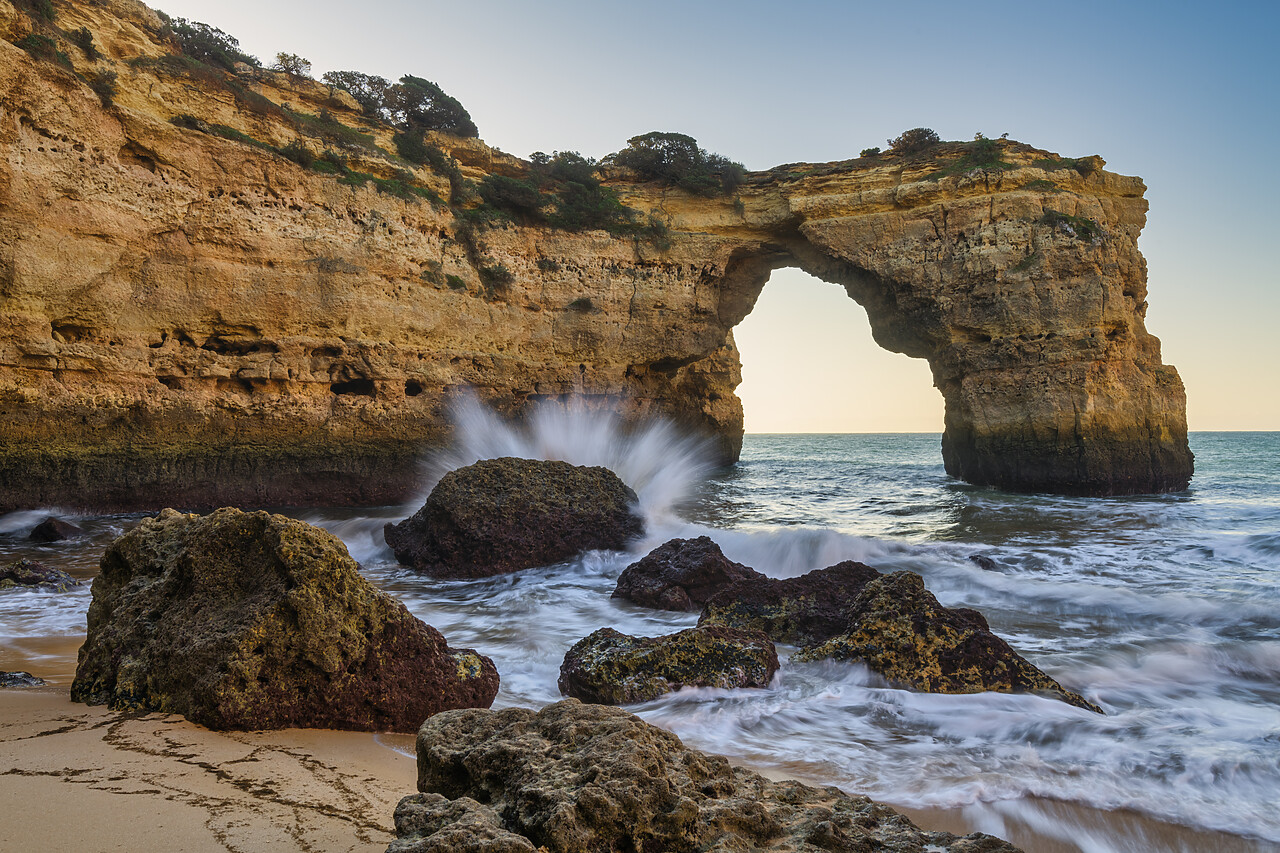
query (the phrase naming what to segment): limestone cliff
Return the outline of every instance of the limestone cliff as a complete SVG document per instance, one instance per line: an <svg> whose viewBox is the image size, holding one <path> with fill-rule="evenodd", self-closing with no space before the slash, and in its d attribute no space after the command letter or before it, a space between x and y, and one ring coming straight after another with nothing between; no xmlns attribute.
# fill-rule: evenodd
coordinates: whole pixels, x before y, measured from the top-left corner
<svg viewBox="0 0 1280 853"><path fill-rule="evenodd" d="M634 417L660 413L716 438L726 460L737 458L743 429L732 328L749 313L772 269L793 265L841 286L866 309L879 344L928 361L947 406L943 453L948 471L971 482L1015 489L1096 494L1181 490L1191 476L1182 383L1144 327L1147 273L1136 243L1147 209L1142 180L1106 172L1099 157L1072 162L1012 141L998 142L999 165L969 166L967 146L946 143L923 157L883 156L752 173L734 195L706 199L606 169L604 178L629 206L666 224L666 240L470 222L453 206L302 168L271 150L300 138L308 147L341 146L346 163L371 178L408 180L421 195L449 196L449 175L397 159L389 128L367 121L344 91L275 72L197 73L175 61L176 47L157 14L132 0L54 0L53 25L0 0L0 201L0 508L46 504L133 506L395 501L410 491L421 451L447 440L450 396L467 386L511 417L536 400L574 395ZM528 164L474 141L437 136L465 178L524 174ZM85 84L108 69L117 74L113 104ZM42 58L28 38L34 29L56 43L62 55ZM93 52L66 39L83 26L93 35Z"/></svg>

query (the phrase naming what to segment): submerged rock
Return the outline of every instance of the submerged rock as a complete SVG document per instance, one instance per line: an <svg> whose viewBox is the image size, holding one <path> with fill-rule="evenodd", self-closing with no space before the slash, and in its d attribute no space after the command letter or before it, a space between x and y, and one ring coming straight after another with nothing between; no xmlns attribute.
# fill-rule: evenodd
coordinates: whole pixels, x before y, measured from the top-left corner
<svg viewBox="0 0 1280 853"><path fill-rule="evenodd" d="M71 689L72 701L179 714L213 729L261 729L295 727L412 731L428 716L446 709L490 705L500 681L492 661L468 649L450 649L442 636L362 577L342 542L326 531L283 516L224 508L204 517L165 510L114 541L103 556L88 615L88 632Z"/></svg>
<svg viewBox="0 0 1280 853"><path fill-rule="evenodd" d="M0 568L0 590L11 588L36 589L61 592L80 585L80 582L70 575L58 569L49 567L37 561L24 558Z"/></svg>
<svg viewBox="0 0 1280 853"><path fill-rule="evenodd" d="M622 549L629 540L643 533L643 521L634 512L638 496L607 468L575 466L565 462L506 457L481 461L444 475L420 510L404 522L385 525L385 539L401 563L437 577L485 577L563 561L592 549Z"/></svg>
<svg viewBox="0 0 1280 853"><path fill-rule="evenodd" d="M679 738L619 709L567 700L535 712L526 709L451 711L431 717L420 729L417 740L419 794L405 798L396 810L398 838L387 853L442 853L448 849L478 853L597 853L601 851L651 851L665 853L764 851L795 853L886 850L943 853L1016 853L1017 847L981 833L964 836L922 830L891 808L831 787L819 789L792 781L776 782L728 763L725 758L686 748Z"/></svg>
<svg viewBox="0 0 1280 853"><path fill-rule="evenodd" d="M820 643L840 633L848 626L856 599L866 584L881 575L874 568L855 561L846 561L826 568L812 571L796 578L774 579L757 573L716 593L706 604L699 619L699 625L722 625L763 631L775 642L800 645Z"/></svg>
<svg viewBox="0 0 1280 853"><path fill-rule="evenodd" d="M614 705L644 702L685 686L729 688L768 686L779 665L774 644L762 633L715 626L690 628L671 635L649 638L628 636L610 628L598 630L574 645L567 653L562 664L558 683L561 693L589 702Z"/></svg>
<svg viewBox="0 0 1280 853"><path fill-rule="evenodd" d="M84 530L75 525L50 516L32 529L27 538L33 541L47 543L66 540L82 535Z"/></svg>
<svg viewBox="0 0 1280 853"><path fill-rule="evenodd" d="M942 607L916 573L901 571L879 577L867 583L851 607L852 618L844 632L827 641L802 650L795 657L799 660L835 659L861 662L893 683L928 692L969 693L988 691L1044 694L1101 714L1101 709L1063 686L1021 657L1004 640L991 632L985 618L975 609Z"/></svg>
<svg viewBox="0 0 1280 853"><path fill-rule="evenodd" d="M31 673L23 671L14 671L12 672L0 672L0 688L41 686L47 683L45 680L34 676Z"/></svg>
<svg viewBox="0 0 1280 853"><path fill-rule="evenodd" d="M751 578L768 580L765 576L746 566L727 559L717 544L705 535L692 539L672 539L652 551L640 560L629 565L620 575L611 597L626 599L643 606L672 611L697 611L716 592L733 583Z"/></svg>

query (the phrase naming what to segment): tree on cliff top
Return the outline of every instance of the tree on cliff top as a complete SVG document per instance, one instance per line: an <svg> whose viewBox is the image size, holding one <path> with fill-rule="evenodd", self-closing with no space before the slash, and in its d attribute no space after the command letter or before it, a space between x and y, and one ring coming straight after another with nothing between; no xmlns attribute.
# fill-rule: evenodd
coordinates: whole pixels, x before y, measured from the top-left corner
<svg viewBox="0 0 1280 853"><path fill-rule="evenodd" d="M204 63L221 67L229 71L234 71L235 63L240 62L256 67L262 65L258 59L241 51L238 39L211 25L182 18L173 18L170 25L183 54Z"/></svg>
<svg viewBox="0 0 1280 853"><path fill-rule="evenodd" d="M905 131L896 138L887 140L893 153L903 155L916 153L926 150L939 143L940 139L937 133L929 128L919 127Z"/></svg>
<svg viewBox="0 0 1280 853"><path fill-rule="evenodd" d="M655 131L628 139L628 147L612 157L615 163L633 170L646 180L658 181L682 188L692 193L709 196L731 192L739 186L745 174L744 166L721 155L707 152L699 147L695 139L684 134Z"/></svg>
<svg viewBox="0 0 1280 853"><path fill-rule="evenodd" d="M385 78L356 71L329 71L322 76L322 80L330 86L345 90L360 104L366 116L385 120L387 115L384 114L386 93L391 84Z"/></svg>
<svg viewBox="0 0 1280 853"><path fill-rule="evenodd" d="M392 122L403 129L435 130L462 137L478 137L478 129L467 111L460 102L447 94L434 82L409 75L401 77L399 83L388 88L385 97L385 108Z"/></svg>
<svg viewBox="0 0 1280 853"><path fill-rule="evenodd" d="M276 56L276 62L272 65L272 70L278 70L296 77L311 78L312 65L310 61L296 54L284 52L279 52Z"/></svg>

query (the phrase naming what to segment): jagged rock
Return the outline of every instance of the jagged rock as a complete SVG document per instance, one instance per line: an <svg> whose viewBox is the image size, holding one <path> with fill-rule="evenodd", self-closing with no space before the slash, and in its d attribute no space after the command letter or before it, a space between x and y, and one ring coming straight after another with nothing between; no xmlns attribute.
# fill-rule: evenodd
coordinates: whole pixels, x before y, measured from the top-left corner
<svg viewBox="0 0 1280 853"><path fill-rule="evenodd" d="M657 853L817 853L822 850L861 853L877 850L926 853L1016 853L1017 847L981 833L960 837L944 832L923 831L889 807L830 788L817 789L793 781L773 782L753 772L730 766L725 758L686 748L679 738L618 709L566 700L540 710L450 711L431 718L421 728L417 737L418 789L424 793L402 801L406 824L388 853L443 851L445 846L396 846L431 842L450 830L450 815L456 813L461 839L473 825L495 838L494 853L523 853L536 846L541 853L601 853L605 851L653 851ZM500 831L527 838L531 847L523 847ZM454 812L433 793L459 804ZM488 846L458 849L490 851Z"/></svg>
<svg viewBox="0 0 1280 853"><path fill-rule="evenodd" d="M397 839L389 846L387 853L535 853L534 845L526 838L505 829L501 819L493 809L467 797L450 800L435 793L420 793L403 798L396 807L394 815Z"/></svg>
<svg viewBox="0 0 1280 853"><path fill-rule="evenodd" d="M32 529L28 536L29 540L46 543L67 540L83 534L83 530L75 525L50 516Z"/></svg>
<svg viewBox="0 0 1280 853"><path fill-rule="evenodd" d="M779 665L775 647L763 633L715 626L690 628L670 635L651 638L633 637L608 628L598 630L571 647L563 661L558 682L561 693L589 702L614 705L644 702L685 686L729 688L768 686Z"/></svg>
<svg viewBox="0 0 1280 853"><path fill-rule="evenodd" d="M450 649L439 632L414 618L403 605L365 581L341 541L326 531L283 516L225 508L203 517L166 510L115 540L103 555L88 614L88 631L71 690L72 701L179 714L213 729L259 729L295 727L412 731L429 715L451 708L489 706L499 687L493 662L469 649Z"/></svg>
<svg viewBox="0 0 1280 853"><path fill-rule="evenodd" d="M33 676L31 673L23 671L15 671L11 672L0 672L0 687L4 688L15 687L25 687L40 686L46 684L46 680Z"/></svg>
<svg viewBox="0 0 1280 853"><path fill-rule="evenodd" d="M267 149L297 138L296 118L263 107L263 98L373 136L349 152L353 165L386 178L401 173L391 126L374 126L342 93L309 80L261 73L239 79L255 98L231 100L221 84L197 84L175 63L133 61L172 55L172 35L157 14L130 0L57 4L60 31L89 30L101 55L95 60L61 42L78 75L118 72L115 112L85 85L68 85L66 68L19 50L0 51L0 102L16 131L0 141L0 244L6 247L0 374L0 511L19 506L397 502L414 493L422 450L449 441L448 400L457 387L473 387L505 417L525 416L535 402L576 392L593 401L616 401L624 419L662 414L714 438L725 460L738 457L743 429L740 362L731 331L752 310L772 270L791 265L841 287L865 309L877 342L928 361L946 407L943 458L951 475L1007 488L1095 494L1182 489L1192 474L1182 382L1145 326L1148 274L1138 244L1149 206L1141 179L1108 172L1099 157L1072 161L1012 140L995 140L1001 171L963 169L972 144L942 143L927 154L790 165L749 174L732 198L692 195L611 167L599 175L643 221L652 214L665 222L661 246L629 233L569 232L531 223L484 229L481 253L459 208L400 198L289 162ZM528 176L528 164L472 140L431 133L430 140L477 183L489 175ZM450 179L438 166L412 169L414 188L448 197ZM67 187L95 188L69 204Z"/></svg>
<svg viewBox="0 0 1280 853"><path fill-rule="evenodd" d="M565 561L584 551L596 549L620 549L643 532L643 522L635 512L638 497L614 473L603 467L575 466L565 462L506 457L486 460L449 472L438 483L421 509L402 523L385 525L385 539L401 563L437 577L484 577Z"/></svg>
<svg viewBox="0 0 1280 853"><path fill-rule="evenodd" d="M850 608L852 617L845 631L828 641L802 650L794 658L798 660L838 659L860 661L892 683L930 692L971 693L986 691L1045 694L1101 714L1101 708L1068 690L1017 654L1005 641L991 632L985 618L975 609L942 607L917 574L901 570L869 581Z"/></svg>
<svg viewBox="0 0 1280 853"><path fill-rule="evenodd" d="M717 544L705 535L692 539L673 539L656 548L640 560L627 566L619 577L612 597L626 599L643 606L672 611L697 611L716 592L735 582L750 579L768 580L765 576L746 566L727 559Z"/></svg>
<svg viewBox="0 0 1280 853"><path fill-rule="evenodd" d="M24 558L0 568L0 590L12 588L38 589L61 592L80 585L79 581L67 573L55 568L48 567L37 561Z"/></svg>
<svg viewBox="0 0 1280 853"><path fill-rule="evenodd" d="M699 619L699 625L726 625L738 628L760 630L776 642L799 645L820 643L842 632L849 624L854 603L865 585L881 575L873 568L855 561L845 561L826 568L812 571L796 578L776 579L758 574L720 590L707 602Z"/></svg>

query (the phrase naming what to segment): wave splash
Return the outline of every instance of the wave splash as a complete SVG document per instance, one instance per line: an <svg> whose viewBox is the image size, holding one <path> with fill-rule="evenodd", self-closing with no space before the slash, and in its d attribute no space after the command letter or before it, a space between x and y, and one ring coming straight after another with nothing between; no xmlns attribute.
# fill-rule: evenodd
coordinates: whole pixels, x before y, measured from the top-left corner
<svg viewBox="0 0 1280 853"><path fill-rule="evenodd" d="M426 460L424 485L414 505L415 510L446 473L482 460L506 456L607 467L638 494L640 512L651 522L669 520L715 467L714 456L707 441L684 433L667 420L655 419L628 425L614 412L590 408L581 398L571 398L568 402L544 401L534 407L523 424L507 422L471 394L456 401L450 415L455 430L452 444Z"/></svg>

